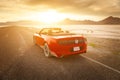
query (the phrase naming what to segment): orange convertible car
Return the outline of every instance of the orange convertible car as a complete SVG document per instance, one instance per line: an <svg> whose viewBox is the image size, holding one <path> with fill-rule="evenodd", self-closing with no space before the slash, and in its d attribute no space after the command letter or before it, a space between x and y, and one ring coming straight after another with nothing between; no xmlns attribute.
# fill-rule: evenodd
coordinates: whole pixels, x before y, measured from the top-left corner
<svg viewBox="0 0 120 80"><path fill-rule="evenodd" d="M42 29L41 29L39 33L35 33L33 37L33 39L34 43L38 45L42 48L43 48L45 56L48 57L52 56L61 57L68 55L77 54L86 53L87 47L87 43L85 42L87 42L86 38L80 35L74 34L75 33L71 33L68 31L63 30L60 28L44 28Z"/></svg>

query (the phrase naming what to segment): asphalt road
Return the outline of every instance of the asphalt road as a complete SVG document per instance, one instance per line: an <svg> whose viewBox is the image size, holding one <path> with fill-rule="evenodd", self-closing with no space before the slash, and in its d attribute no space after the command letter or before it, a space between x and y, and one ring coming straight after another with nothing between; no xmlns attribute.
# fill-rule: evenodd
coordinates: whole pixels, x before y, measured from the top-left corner
<svg viewBox="0 0 120 80"><path fill-rule="evenodd" d="M88 46L88 52L85 54L79 55L75 55L62 58L46 58L43 53L43 50L39 47L34 44L33 43L32 34L37 30L30 28L14 27L10 27L8 28L0 28L0 80L120 80L120 55L118 55L108 54L107 51L104 51L96 49L90 46Z"/></svg>

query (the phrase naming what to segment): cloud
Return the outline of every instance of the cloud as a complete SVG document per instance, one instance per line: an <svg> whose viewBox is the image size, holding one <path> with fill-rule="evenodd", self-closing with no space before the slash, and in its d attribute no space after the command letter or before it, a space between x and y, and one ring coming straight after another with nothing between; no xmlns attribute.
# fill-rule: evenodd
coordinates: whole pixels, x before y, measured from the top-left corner
<svg viewBox="0 0 120 80"><path fill-rule="evenodd" d="M120 17L120 0L0 0L0 16L7 16L7 18L11 16L9 15L17 15L14 17L26 14L28 14L28 12L36 12L40 11L38 12L44 11L48 9L55 9L60 12L68 14L80 15L81 17L81 15L94 16L102 17L111 16L116 16Z"/></svg>
<svg viewBox="0 0 120 80"><path fill-rule="evenodd" d="M120 0L0 0L0 10L11 10L15 11L13 10L24 11L22 10L26 11L25 10L27 11L32 10L30 11L34 10L33 11L37 10L42 11L40 10L51 9L49 8L53 9L56 9L62 12L67 13L80 14L95 15L119 15L120 17Z"/></svg>
<svg viewBox="0 0 120 80"><path fill-rule="evenodd" d="M85 1L87 0L26 0L23 2L30 6L35 6L42 5L47 6L53 8L76 8L76 9L80 8L84 8L93 4L94 1L89 0Z"/></svg>
<svg viewBox="0 0 120 80"><path fill-rule="evenodd" d="M120 13L120 0L24 0L24 4L25 4L32 7L42 6L50 8L52 8L60 10L64 12L69 12L79 14L89 14L93 15L91 14L96 15L94 14L99 15L119 15Z"/></svg>

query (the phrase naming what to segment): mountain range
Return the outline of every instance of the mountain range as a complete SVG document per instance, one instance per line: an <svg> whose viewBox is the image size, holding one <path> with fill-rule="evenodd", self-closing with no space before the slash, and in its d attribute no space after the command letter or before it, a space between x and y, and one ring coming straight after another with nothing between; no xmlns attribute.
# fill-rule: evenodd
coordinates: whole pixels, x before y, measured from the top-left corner
<svg viewBox="0 0 120 80"><path fill-rule="evenodd" d="M99 21L85 20L76 20L66 19L60 22L59 22L55 24L69 25L120 25L120 18L118 17L108 16L110 17L108 17L104 19ZM33 24L37 25L44 24L41 22L32 21L26 20L22 20L20 21L6 22L0 22L0 25L35 25Z"/></svg>
<svg viewBox="0 0 120 80"><path fill-rule="evenodd" d="M110 24L111 26L111 24L115 25L119 25L120 23L120 18L118 17L108 16L110 17L108 17L104 19L99 21L86 20L80 21L82 20L74 20L66 19L59 24L83 24L88 25L86 24L90 25L88 24L95 25L106 25L104 24L109 25Z"/></svg>

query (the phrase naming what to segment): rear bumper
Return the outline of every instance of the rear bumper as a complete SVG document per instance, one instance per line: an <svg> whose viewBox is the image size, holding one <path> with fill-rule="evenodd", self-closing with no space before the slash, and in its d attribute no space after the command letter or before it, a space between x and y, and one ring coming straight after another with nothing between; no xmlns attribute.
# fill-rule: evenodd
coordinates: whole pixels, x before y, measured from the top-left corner
<svg viewBox="0 0 120 80"><path fill-rule="evenodd" d="M69 55L78 54L86 53L87 49L87 44L85 43L81 44L69 45L57 45L51 46L49 47L53 55L57 57L65 56ZM81 49L77 51L75 51L73 49L74 47L79 47Z"/></svg>

